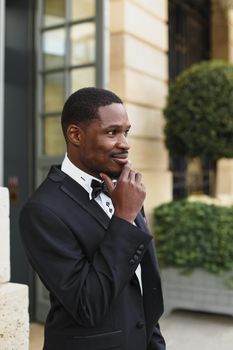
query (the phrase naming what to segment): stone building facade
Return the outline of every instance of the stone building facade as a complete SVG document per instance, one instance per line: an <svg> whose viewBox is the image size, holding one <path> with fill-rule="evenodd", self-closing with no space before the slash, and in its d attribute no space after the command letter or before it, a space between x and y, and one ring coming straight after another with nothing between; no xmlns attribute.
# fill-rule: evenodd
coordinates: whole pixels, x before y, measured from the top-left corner
<svg viewBox="0 0 233 350"><path fill-rule="evenodd" d="M65 99L75 88L90 85L101 86L115 91L123 100L126 106L132 126L130 137L132 165L135 170L142 172L147 191L145 206L147 215L150 219L154 207L173 198L173 178L169 163L169 154L165 147L163 130L164 126L163 112L169 85L169 65L171 60L169 39L170 23L169 9L171 4L185 3L179 0L113 0L57 1L6 0L1 2L0 22L5 30L5 36L0 36L0 101L4 101L4 107L0 111L0 185L9 187L11 204L11 281L30 285L30 313L32 319L42 319L44 311L38 316L37 310L45 310L47 306L47 297L28 264L20 239L18 229L18 215L23 204L32 191L39 185L52 163L61 162L65 148L60 131L59 118L59 109ZM203 3L210 3L211 43L210 58L222 58L233 62L233 5L231 1L215 0L189 0L189 10ZM233 160L221 160L218 165L217 194L233 194ZM1 281L0 293L9 288L21 288L8 284L8 275ZM4 246L0 245L1 253L8 260L8 237ZM7 238L9 232L6 224L0 233L5 232ZM26 294L24 294L22 306L26 306ZM83 25L81 33L76 29ZM26 289L22 286L22 296ZM77 50L83 54L77 56ZM60 106L57 110L53 105Z"/></svg>

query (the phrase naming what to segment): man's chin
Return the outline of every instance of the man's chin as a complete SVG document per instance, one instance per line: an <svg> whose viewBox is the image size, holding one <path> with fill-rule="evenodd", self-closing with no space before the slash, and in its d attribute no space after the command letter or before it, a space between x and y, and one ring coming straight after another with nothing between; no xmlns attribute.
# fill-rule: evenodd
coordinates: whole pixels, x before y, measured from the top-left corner
<svg viewBox="0 0 233 350"><path fill-rule="evenodd" d="M109 169L104 172L106 174L111 178L114 179L118 179L121 174L123 167L119 167L119 169L117 170L109 170Z"/></svg>

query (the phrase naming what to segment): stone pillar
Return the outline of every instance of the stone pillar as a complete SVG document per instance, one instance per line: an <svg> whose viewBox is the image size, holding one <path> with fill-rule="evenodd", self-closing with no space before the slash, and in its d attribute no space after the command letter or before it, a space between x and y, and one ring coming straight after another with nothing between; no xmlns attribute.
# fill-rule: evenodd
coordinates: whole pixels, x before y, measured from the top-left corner
<svg viewBox="0 0 233 350"><path fill-rule="evenodd" d="M233 63L233 0L212 0L212 58L217 59L223 59L232 63ZM228 197L230 202L233 198L233 159L222 159L217 162L216 196L216 197L220 198L224 198L224 201Z"/></svg>
<svg viewBox="0 0 233 350"><path fill-rule="evenodd" d="M9 224L9 201L8 196L9 198L8 190L5 188L0 187L0 242L1 240L0 249L0 283L2 283L9 282L10 278L10 240L9 233L10 235Z"/></svg>
<svg viewBox="0 0 233 350"><path fill-rule="evenodd" d="M233 62L233 0L212 0L212 44L212 57L215 58L224 59L230 62Z"/></svg>
<svg viewBox="0 0 233 350"><path fill-rule="evenodd" d="M212 58L217 59L229 60L229 33L228 16L227 9L224 9L222 5L221 4L220 0L212 0L212 4L211 33L211 42Z"/></svg>
<svg viewBox="0 0 233 350"><path fill-rule="evenodd" d="M168 88L168 15L167 0L110 0L110 88L120 96L124 101L132 127L130 139L131 148L130 157L134 169L142 172L147 189L147 195L145 203L146 212L150 215L155 206L172 198L172 179L171 174L168 170L168 154L165 148L163 131L164 121L162 111L165 105Z"/></svg>
<svg viewBox="0 0 233 350"><path fill-rule="evenodd" d="M7 189L0 187L0 266L0 350L28 350L29 346L29 327L28 304L28 286L14 283L9 283L10 277L10 241L9 218L9 194Z"/></svg>
<svg viewBox="0 0 233 350"><path fill-rule="evenodd" d="M2 185L3 181L3 166L4 150L3 152L4 144L4 71L5 49L5 0L1 0L0 3L0 186Z"/></svg>
<svg viewBox="0 0 233 350"><path fill-rule="evenodd" d="M222 159L217 162L217 171L216 192L216 197L219 198L223 197L224 198L229 197L229 200L233 200L233 160L231 159Z"/></svg>

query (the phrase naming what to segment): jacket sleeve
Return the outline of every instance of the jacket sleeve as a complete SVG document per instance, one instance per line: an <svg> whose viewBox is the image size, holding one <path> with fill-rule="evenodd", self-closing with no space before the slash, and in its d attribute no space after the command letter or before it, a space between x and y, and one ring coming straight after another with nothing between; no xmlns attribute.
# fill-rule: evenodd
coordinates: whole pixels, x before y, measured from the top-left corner
<svg viewBox="0 0 233 350"><path fill-rule="evenodd" d="M109 309L114 300L132 277L145 252L152 237L138 228L124 220L114 216L111 220L109 226L103 239L94 255L92 261L89 261L82 248L78 239L78 232L72 232L57 215L48 208L35 202L31 202L25 206L20 215L20 229L22 238L26 252L31 263L45 285L57 298L64 307L74 318L81 326L88 327L97 325ZM138 249L141 249L141 254L137 260L132 258Z"/></svg>
<svg viewBox="0 0 233 350"><path fill-rule="evenodd" d="M147 350L166 350L166 344L164 339L161 333L159 324L157 324L154 329L152 335L151 339L147 348Z"/></svg>

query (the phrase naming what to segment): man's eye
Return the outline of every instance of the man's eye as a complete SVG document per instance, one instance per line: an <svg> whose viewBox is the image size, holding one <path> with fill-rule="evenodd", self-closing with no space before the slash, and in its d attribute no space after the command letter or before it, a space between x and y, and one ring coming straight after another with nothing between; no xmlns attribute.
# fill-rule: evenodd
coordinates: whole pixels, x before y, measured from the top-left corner
<svg viewBox="0 0 233 350"><path fill-rule="evenodd" d="M129 130L126 130L125 132L125 136L128 136L129 132Z"/></svg>
<svg viewBox="0 0 233 350"><path fill-rule="evenodd" d="M112 136L116 134L116 131L115 130L111 130L107 132L108 134L108 135Z"/></svg>

